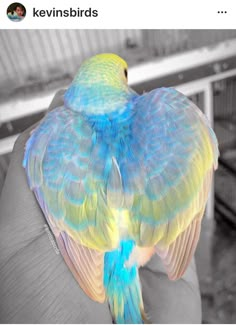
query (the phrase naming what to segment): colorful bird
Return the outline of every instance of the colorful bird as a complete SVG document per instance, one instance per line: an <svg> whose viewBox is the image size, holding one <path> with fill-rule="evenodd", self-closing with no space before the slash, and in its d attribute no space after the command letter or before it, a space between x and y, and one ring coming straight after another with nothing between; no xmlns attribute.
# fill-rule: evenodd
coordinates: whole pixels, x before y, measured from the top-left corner
<svg viewBox="0 0 236 325"><path fill-rule="evenodd" d="M116 323L143 323L145 316L138 267L148 262L154 253L158 253L166 267L169 278L175 280L183 275L194 253L199 237L201 223L211 184L213 171L217 168L218 154L218 146L216 137L203 113L185 96L172 88L159 88L142 95L136 93L127 85L127 63L116 54L99 54L84 62L64 96L64 105L48 112L27 141L23 164L25 168L30 188L33 190L67 264L80 286L89 297L98 302L108 301L113 318Z"/></svg>

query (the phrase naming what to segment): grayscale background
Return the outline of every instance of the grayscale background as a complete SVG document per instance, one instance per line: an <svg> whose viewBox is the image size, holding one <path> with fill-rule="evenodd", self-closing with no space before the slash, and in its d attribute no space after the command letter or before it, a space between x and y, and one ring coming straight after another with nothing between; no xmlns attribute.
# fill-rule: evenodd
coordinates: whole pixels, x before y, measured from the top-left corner
<svg viewBox="0 0 236 325"><path fill-rule="evenodd" d="M3 185L9 162L14 141L21 132L43 117L55 92L68 86L82 61L95 53L110 52L119 54L127 61L131 71L131 86L140 93L162 86L173 86L185 93L205 112L213 125L219 141L221 155L218 169L215 175L215 188L209 202L196 258L202 297L203 323L236 323L236 317L236 30L1 30L0 35L0 194ZM160 68L164 65L168 68L165 74ZM137 76L137 70L142 74Z"/></svg>

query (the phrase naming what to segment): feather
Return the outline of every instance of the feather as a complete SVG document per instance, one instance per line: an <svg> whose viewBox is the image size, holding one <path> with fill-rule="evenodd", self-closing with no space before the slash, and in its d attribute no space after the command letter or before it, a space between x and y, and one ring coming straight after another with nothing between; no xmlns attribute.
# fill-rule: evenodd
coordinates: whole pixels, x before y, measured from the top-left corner
<svg viewBox="0 0 236 325"><path fill-rule="evenodd" d="M56 238L60 250L68 266L81 287L88 296L92 299L96 301L101 303L105 301L105 293L103 285L104 259L104 253L94 250L88 248L77 243L69 236L65 232L61 232L59 236Z"/></svg>
<svg viewBox="0 0 236 325"><path fill-rule="evenodd" d="M118 165L116 160L113 156L112 159L112 165L111 169L107 183L107 199L108 205L112 208L119 208L123 206L123 196L122 181L121 176Z"/></svg>
<svg viewBox="0 0 236 325"><path fill-rule="evenodd" d="M166 268L170 279L178 279L185 271L194 253L199 237L201 222L210 188L213 170L217 168L218 154L218 144L214 133L204 115L188 98L172 88L160 88L140 96L127 86L125 74L128 65L120 58L113 54L102 54L92 58L84 63L64 97L64 105L49 112L33 132L26 144L23 165L25 169L30 187L33 191L56 238L60 250L68 266L81 287L88 296L98 302L103 302L108 299L115 322L145 322L145 316L138 273L138 267L145 264L155 252L160 255Z"/></svg>

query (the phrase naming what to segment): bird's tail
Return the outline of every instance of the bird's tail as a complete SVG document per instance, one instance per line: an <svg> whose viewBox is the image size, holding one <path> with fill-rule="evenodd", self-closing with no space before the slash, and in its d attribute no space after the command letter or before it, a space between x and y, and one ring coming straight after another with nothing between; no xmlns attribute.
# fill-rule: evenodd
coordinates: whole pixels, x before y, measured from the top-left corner
<svg viewBox="0 0 236 325"><path fill-rule="evenodd" d="M143 323L145 318L141 289L137 264L130 267L125 266L134 247L133 240L121 241L119 248L117 250L105 253L104 268L104 284L111 312L113 316L113 321L116 323Z"/></svg>

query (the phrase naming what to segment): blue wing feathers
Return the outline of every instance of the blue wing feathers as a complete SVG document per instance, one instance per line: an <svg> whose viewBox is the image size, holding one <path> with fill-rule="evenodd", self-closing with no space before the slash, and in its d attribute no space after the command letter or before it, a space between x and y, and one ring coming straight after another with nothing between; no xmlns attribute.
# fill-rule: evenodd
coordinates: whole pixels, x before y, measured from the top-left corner
<svg viewBox="0 0 236 325"><path fill-rule="evenodd" d="M84 231L94 240L93 245L102 250L101 243L107 248L108 235L111 225L107 219L112 217L108 196L112 205L115 200L118 210L124 207L124 201L130 196L129 216L132 222L138 224L141 239L139 244L155 244L155 227L166 224L187 207L189 202L180 195L178 189L179 183L186 194L194 193L197 182L194 175L189 178L189 166L195 162L204 144L198 127L205 124L213 144L215 162L217 162L218 154L217 141L213 132L200 111L185 96L170 88L161 88L141 96L134 96L122 113L114 112L109 115L90 116L61 107L49 112L39 125L27 142L23 164L26 169L30 185L34 190L45 215L51 215L74 231ZM126 240L121 240L116 250L106 252L104 260L104 283L111 307L118 323L133 322L137 323L142 322L142 300L137 265L127 268L125 266L135 245L135 234ZM97 227L100 231L98 240L90 226ZM156 215L158 202L162 215ZM151 239L145 243L146 233ZM144 225L150 225L152 229L147 230ZM116 202L115 193L119 197ZM188 176L188 185L185 181ZM200 167L196 164L196 170Z"/></svg>
<svg viewBox="0 0 236 325"><path fill-rule="evenodd" d="M124 195L138 195L131 207L133 218L155 225L166 222L175 216L177 212L186 207L178 196L177 185L181 183L187 173L189 164L203 145L199 129L199 120L202 124L202 115L188 99L173 89L161 88L141 96L134 96L126 110L122 110L121 114L114 112L110 115L86 116L61 107L50 112L44 119L27 142L24 164L32 188L36 188L44 184L52 198L49 203L49 209L57 214L58 218L64 217L70 211L65 211L62 203L54 203L58 198L58 190L62 191L66 201L79 207L99 188L105 193L107 189L115 192L121 190L116 188L117 182L109 182L112 168L112 160L114 156L119 167ZM166 206L163 206L163 216L156 216L151 202L160 201L172 190L173 198L172 202L166 201ZM150 206L149 210L145 216L143 208L138 202L144 195ZM213 139L215 154L215 160L217 160L217 141L209 127L209 134ZM103 207L107 204L106 197L100 196L101 203ZM90 220L98 218L94 215L85 217ZM67 222L76 227L74 219ZM196 147L193 152L192 143ZM195 186L193 181L189 186Z"/></svg>

